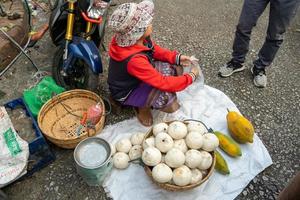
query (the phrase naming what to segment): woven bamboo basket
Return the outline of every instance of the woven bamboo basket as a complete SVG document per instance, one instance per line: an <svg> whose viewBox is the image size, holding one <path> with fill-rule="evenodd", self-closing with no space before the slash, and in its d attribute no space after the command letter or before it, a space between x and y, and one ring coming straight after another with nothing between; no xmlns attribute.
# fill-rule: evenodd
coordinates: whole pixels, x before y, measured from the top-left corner
<svg viewBox="0 0 300 200"><path fill-rule="evenodd" d="M90 91L79 89L67 91L55 96L44 104L40 111L38 115L38 124L43 133L48 140L60 147L68 149L74 149L79 142L88 137L94 136L95 134L100 132L104 128L105 116L103 115L98 123L93 127L87 127L86 125L80 130L80 134L77 136L77 131L80 124L80 121L83 115L87 110L90 107L98 103L101 105L103 113L105 113L105 106L103 100L96 94Z"/></svg>
<svg viewBox="0 0 300 200"><path fill-rule="evenodd" d="M208 170L208 172L205 177L197 183L192 184L184 186L179 186L167 183L159 183L153 179L152 174L152 168L154 167L150 167L146 165L144 165L144 169L146 173L151 179L152 181L160 187L167 190L172 191L184 191L192 189L199 186L206 181L207 181L212 174L213 173L216 161L216 157L214 152L210 152L213 158L213 162L211 166ZM151 128L147 134L145 136L144 140L152 136L153 135L152 128ZM183 123L188 124L188 122L187 121L183 121ZM167 123L169 125L172 121L168 122L164 122ZM205 127L207 126L201 122ZM196 120L189 120L192 121L198 121ZM200 122L199 120L198 122Z"/></svg>

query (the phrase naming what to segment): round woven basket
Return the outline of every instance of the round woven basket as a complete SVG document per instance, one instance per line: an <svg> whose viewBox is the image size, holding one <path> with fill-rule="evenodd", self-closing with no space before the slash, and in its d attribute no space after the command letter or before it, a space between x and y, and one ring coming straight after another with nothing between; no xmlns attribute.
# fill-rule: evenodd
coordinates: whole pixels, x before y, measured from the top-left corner
<svg viewBox="0 0 300 200"><path fill-rule="evenodd" d="M102 109L102 113L105 113L105 106L103 100L96 94L90 91L79 89L67 91L55 96L44 104L40 111L38 115L38 123L40 128L47 139L58 146L63 148L70 149L74 149L79 142L86 138L94 135L102 130L104 126L105 116L103 115L98 123L93 127L88 127L85 125L81 129L78 129L81 120L84 113L87 112L88 108L99 103L100 103ZM81 130L80 131L78 136L77 130Z"/></svg>
<svg viewBox="0 0 300 200"><path fill-rule="evenodd" d="M147 174L152 180L152 181L160 187L167 190L172 191L183 191L192 189L199 186L206 181L207 181L212 174L213 173L216 161L216 157L214 152L210 152L213 158L213 162L211 166L208 170L208 172L204 178L203 176L203 179L197 183L192 184L184 186L179 186L167 183L159 183L153 179L152 174L152 168L154 167L150 167L146 165L144 165L144 169ZM147 134L145 136L144 140L152 136L153 135L152 128L151 128ZM183 121L183 123L188 124L188 122L187 121ZM168 122L166 122L164 123L170 124L172 121ZM207 126L201 122L205 127ZM190 120L193 121L198 121L196 120ZM200 122L199 120L198 122Z"/></svg>

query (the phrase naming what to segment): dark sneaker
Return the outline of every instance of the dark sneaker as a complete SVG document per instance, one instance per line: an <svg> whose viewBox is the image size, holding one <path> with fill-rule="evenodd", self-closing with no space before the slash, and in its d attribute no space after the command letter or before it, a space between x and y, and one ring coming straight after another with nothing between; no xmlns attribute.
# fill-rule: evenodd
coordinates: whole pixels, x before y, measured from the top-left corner
<svg viewBox="0 0 300 200"><path fill-rule="evenodd" d="M244 67L243 65L239 63L233 62L233 60L230 61L219 69L219 75L222 77L228 77L232 75L234 73L242 71L245 69L245 65Z"/></svg>
<svg viewBox="0 0 300 200"><path fill-rule="evenodd" d="M254 85L260 88L262 88L266 87L267 83L267 78L266 74L265 69L259 69L254 66L251 69L251 71L253 75L254 78L253 79Z"/></svg>

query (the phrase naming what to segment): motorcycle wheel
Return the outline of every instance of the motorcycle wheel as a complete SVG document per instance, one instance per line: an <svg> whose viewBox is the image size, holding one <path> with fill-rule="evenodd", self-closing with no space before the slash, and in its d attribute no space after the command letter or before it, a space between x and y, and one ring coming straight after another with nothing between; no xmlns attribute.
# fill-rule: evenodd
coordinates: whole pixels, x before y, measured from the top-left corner
<svg viewBox="0 0 300 200"><path fill-rule="evenodd" d="M68 90L73 89L86 89L92 91L96 91L98 85L99 79L98 74L95 74L87 64L81 59L77 59L74 64L69 71L67 76L63 76L62 74L63 66L63 60L64 48L60 47L55 53L53 62L52 71L53 76L57 84L63 87Z"/></svg>
<svg viewBox="0 0 300 200"><path fill-rule="evenodd" d="M6 194L1 190L0 191L0 199L3 200L8 200L8 198Z"/></svg>

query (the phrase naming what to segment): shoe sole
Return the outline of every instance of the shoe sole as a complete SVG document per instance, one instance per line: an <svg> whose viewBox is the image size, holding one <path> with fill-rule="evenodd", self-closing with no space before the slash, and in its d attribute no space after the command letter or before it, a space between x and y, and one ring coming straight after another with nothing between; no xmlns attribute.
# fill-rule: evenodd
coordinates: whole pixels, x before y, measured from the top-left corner
<svg viewBox="0 0 300 200"><path fill-rule="evenodd" d="M261 88L265 88L267 86L265 85L261 85L257 84L255 80L253 78L253 82L256 87Z"/></svg>
<svg viewBox="0 0 300 200"><path fill-rule="evenodd" d="M247 67L243 66L242 67L232 71L230 74L224 75L220 73L218 74L222 77L228 77L235 73L240 72L244 70L245 70L245 68Z"/></svg>
<svg viewBox="0 0 300 200"><path fill-rule="evenodd" d="M253 79L253 82L256 87L261 88L265 88L266 86L267 85L262 86L264 85L260 85L256 83L255 79ZM253 67L251 67L251 71L252 75L254 75L253 72Z"/></svg>

